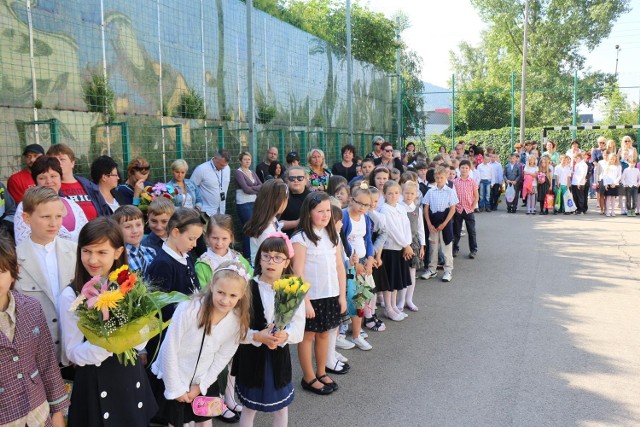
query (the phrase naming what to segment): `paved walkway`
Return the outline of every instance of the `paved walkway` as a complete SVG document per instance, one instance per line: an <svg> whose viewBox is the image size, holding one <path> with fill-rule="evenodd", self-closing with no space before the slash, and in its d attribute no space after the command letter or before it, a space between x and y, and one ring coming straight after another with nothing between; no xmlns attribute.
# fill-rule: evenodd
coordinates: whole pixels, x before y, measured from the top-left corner
<svg viewBox="0 0 640 427"><path fill-rule="evenodd" d="M447 284L435 279L418 282L415 300L421 310L399 324L388 324L387 332L371 333L372 351L349 350L342 353L351 359L351 373L335 377L341 389L328 397L312 395L299 387L300 371L293 353L296 399L290 408L290 426L636 426L640 423L640 218L605 218L592 210L585 216L527 216L521 211L514 216L503 211L478 215L479 255L475 260L468 259L465 241L455 262L453 281ZM260 415L255 425L270 426L271 416Z"/></svg>

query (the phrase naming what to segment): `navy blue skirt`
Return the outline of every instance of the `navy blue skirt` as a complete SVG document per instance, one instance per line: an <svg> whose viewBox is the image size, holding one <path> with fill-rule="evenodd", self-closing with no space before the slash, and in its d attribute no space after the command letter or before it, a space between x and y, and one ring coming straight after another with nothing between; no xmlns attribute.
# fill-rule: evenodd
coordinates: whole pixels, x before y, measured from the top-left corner
<svg viewBox="0 0 640 427"><path fill-rule="evenodd" d="M263 386L259 388L254 388L248 387L242 384L236 378L236 390L239 399L243 406L261 412L274 412L286 407L292 403L294 399L294 390L291 382L281 388L275 387L271 353L269 351L265 360Z"/></svg>

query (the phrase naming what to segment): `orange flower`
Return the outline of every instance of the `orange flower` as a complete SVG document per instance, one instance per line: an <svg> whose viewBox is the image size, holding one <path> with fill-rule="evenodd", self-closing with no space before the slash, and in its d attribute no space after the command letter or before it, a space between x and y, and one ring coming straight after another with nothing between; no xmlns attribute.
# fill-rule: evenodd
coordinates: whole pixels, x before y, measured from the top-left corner
<svg viewBox="0 0 640 427"><path fill-rule="evenodd" d="M130 274L126 281L125 281L121 284L119 288L121 293L125 295L133 288L137 280L137 276L136 273L131 273L133 274Z"/></svg>

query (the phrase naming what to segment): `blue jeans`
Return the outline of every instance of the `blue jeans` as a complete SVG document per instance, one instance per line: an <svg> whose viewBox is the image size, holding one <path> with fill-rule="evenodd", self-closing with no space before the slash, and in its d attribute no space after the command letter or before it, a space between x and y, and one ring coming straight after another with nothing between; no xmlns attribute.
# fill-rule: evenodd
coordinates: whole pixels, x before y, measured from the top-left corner
<svg viewBox="0 0 640 427"><path fill-rule="evenodd" d="M479 210L490 208L490 198L491 180L484 179L480 181L479 190Z"/></svg>
<svg viewBox="0 0 640 427"><path fill-rule="evenodd" d="M254 201L249 203L237 204L236 209L241 223L243 227L248 222L251 217L253 211L254 205ZM242 253L245 258L251 262L254 260L250 260L251 256L250 247L250 238L243 234L242 241Z"/></svg>

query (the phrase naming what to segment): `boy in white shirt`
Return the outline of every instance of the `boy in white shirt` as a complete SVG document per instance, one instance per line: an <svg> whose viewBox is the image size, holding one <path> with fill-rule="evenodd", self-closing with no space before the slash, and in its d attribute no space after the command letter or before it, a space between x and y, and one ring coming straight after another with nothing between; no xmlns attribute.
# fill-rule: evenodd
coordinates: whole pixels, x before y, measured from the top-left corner
<svg viewBox="0 0 640 427"><path fill-rule="evenodd" d="M490 164L491 156L485 155L481 164L477 166L477 172L479 180L479 210L480 212L484 211L489 212L491 207L490 202L491 185L493 177L493 169Z"/></svg>
<svg viewBox="0 0 640 427"><path fill-rule="evenodd" d="M492 178L490 200L490 208L493 212L497 210L500 196L500 191L503 180L503 168L500 162L499 155L497 154L492 154L491 157L492 160L490 164L492 168Z"/></svg>
<svg viewBox="0 0 640 427"><path fill-rule="evenodd" d="M42 306L56 349L57 360L65 365L69 364L61 351L61 341L57 307L59 295L65 287L69 285L75 274L77 243L57 237L65 211L64 205L54 190L47 187L32 187L25 192L22 204L23 210L22 216L25 223L29 225L31 229L30 237L22 241L17 247L18 262L20 266L20 276L14 287L19 292L37 299Z"/></svg>
<svg viewBox="0 0 640 427"><path fill-rule="evenodd" d="M624 193L626 197L627 216L635 216L638 210L637 202L638 194L638 188L640 185L640 169L636 168L636 160L632 158L628 160L629 166L622 172L621 183L624 189Z"/></svg>
<svg viewBox="0 0 640 427"><path fill-rule="evenodd" d="M584 190L584 186L586 185L586 177L588 169L587 165L583 160L583 153L577 153L574 157L575 164L571 181L571 190L576 206L575 215L586 214L587 208L587 203Z"/></svg>

